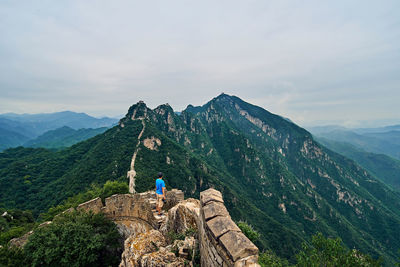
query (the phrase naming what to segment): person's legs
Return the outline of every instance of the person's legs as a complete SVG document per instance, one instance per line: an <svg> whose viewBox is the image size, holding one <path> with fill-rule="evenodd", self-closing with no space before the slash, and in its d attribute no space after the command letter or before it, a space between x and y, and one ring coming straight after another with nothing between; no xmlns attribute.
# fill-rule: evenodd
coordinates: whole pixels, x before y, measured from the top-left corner
<svg viewBox="0 0 400 267"><path fill-rule="evenodd" d="M161 210L163 205L162 196L163 195L158 195L157 193L157 196L156 209L159 215L161 215Z"/></svg>

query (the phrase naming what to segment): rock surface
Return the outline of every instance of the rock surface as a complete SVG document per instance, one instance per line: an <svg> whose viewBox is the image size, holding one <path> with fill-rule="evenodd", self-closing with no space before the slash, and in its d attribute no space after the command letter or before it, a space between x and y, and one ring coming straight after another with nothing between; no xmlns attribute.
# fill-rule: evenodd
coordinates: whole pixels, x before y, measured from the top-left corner
<svg viewBox="0 0 400 267"><path fill-rule="evenodd" d="M168 232L181 233L185 233L189 229L195 230L198 228L200 209L199 200L189 198L179 203L172 208L168 212L168 217L165 223L161 225L160 230L163 234L167 234Z"/></svg>
<svg viewBox="0 0 400 267"><path fill-rule="evenodd" d="M140 260L140 265L138 266L145 267L181 267L185 266L185 261L183 258L177 257L174 253L170 251L165 248L160 248L158 251L147 254L142 256Z"/></svg>
<svg viewBox="0 0 400 267"><path fill-rule="evenodd" d="M130 267L139 266L140 261L143 255L154 252L158 251L161 247L166 246L166 242L164 237L159 231L155 230L150 231L136 236L132 235L124 242L125 248L122 257L121 262L119 266L122 267Z"/></svg>

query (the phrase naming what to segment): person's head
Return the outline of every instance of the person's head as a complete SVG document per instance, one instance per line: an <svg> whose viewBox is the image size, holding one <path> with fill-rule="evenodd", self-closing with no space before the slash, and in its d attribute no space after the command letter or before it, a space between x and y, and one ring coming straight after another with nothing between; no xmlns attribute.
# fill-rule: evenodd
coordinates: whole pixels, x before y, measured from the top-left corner
<svg viewBox="0 0 400 267"><path fill-rule="evenodd" d="M162 178L163 177L163 173L161 172L158 173L158 178Z"/></svg>

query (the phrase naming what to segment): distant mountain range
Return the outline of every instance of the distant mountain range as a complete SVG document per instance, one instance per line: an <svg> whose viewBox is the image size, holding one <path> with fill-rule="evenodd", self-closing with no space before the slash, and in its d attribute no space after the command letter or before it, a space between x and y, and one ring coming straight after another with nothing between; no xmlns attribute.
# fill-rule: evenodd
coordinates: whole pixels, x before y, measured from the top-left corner
<svg viewBox="0 0 400 267"><path fill-rule="evenodd" d="M313 127L309 128L311 133L318 138L344 143L348 143L364 151L381 154L385 154L400 160L400 125L396 125L377 128L367 128L351 129L332 125L334 126Z"/></svg>
<svg viewBox="0 0 400 267"><path fill-rule="evenodd" d="M379 179L395 189L400 191L400 161L387 155L383 154L378 154L365 151L349 143L329 140L324 138L317 138L317 141L328 148L353 160L372 174Z"/></svg>
<svg viewBox="0 0 400 267"><path fill-rule="evenodd" d="M15 113L0 114L0 151L10 147L14 147L26 144L28 142L38 137L48 131L57 129L66 126L72 129L76 130L84 128L92 128L110 127L116 124L118 120L113 118L95 118L83 113L77 113L69 111L44 114L13 114Z"/></svg>
<svg viewBox="0 0 400 267"><path fill-rule="evenodd" d="M89 128L88 130L84 128L76 130L66 126L57 129L48 131L34 139L32 139L23 144L24 147L33 147L40 148L38 147L49 148L59 148L68 147L77 143L83 141L92 137L98 134L105 132L109 128L104 127L93 129Z"/></svg>
<svg viewBox="0 0 400 267"><path fill-rule="evenodd" d="M351 159L367 170L376 177L395 189L400 191L400 125L395 125L376 128L357 128L351 129L334 125L328 126L314 127L308 128L319 142L330 149Z"/></svg>
<svg viewBox="0 0 400 267"><path fill-rule="evenodd" d="M52 151L40 148L16 148L0 153L0 202L3 207L9 208L30 209L37 215L69 197L86 190L94 183L102 185L108 180L128 181L127 174L135 173L136 191L141 192L154 188L154 178L158 171L164 172L167 188L181 188L187 197L198 197L200 191L213 187L222 192L226 206L234 220L245 220L262 234L257 244L261 249L271 249L279 255L291 259L304 242L309 242L311 235L321 231L326 236L341 237L346 246L359 249L376 257L382 256L387 266L393 265L400 247L400 193L393 190L355 162L319 144L308 131L285 119L233 96L222 94L202 106L189 106L178 115L166 104L150 110L143 101L131 106L126 116L120 120L118 125L98 135L60 151Z"/></svg>

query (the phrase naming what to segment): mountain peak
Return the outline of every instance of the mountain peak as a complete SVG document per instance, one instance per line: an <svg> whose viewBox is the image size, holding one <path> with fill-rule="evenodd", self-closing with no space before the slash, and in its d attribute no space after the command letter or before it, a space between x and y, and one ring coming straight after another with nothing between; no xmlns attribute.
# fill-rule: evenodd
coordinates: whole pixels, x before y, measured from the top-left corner
<svg viewBox="0 0 400 267"><path fill-rule="evenodd" d="M172 107L167 103L164 104L160 105L154 110L154 111L159 114L162 113L162 114L171 112L172 113L174 112Z"/></svg>
<svg viewBox="0 0 400 267"><path fill-rule="evenodd" d="M149 109L145 103L143 102L145 101L140 100L140 101L130 107L127 114L126 113L125 119L132 119L130 120L142 119L146 117L149 110Z"/></svg>

